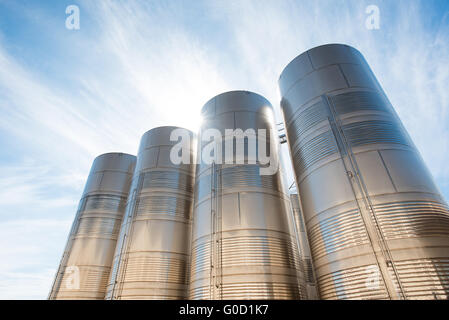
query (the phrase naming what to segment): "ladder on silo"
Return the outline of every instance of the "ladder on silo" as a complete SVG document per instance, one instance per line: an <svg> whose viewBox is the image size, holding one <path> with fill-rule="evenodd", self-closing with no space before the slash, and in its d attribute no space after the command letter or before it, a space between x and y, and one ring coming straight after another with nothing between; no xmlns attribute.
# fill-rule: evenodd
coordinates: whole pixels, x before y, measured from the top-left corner
<svg viewBox="0 0 449 320"><path fill-rule="evenodd" d="M399 298L400 299L407 299L405 289L403 286L390 249L384 235L365 183L359 168L350 144L343 131L341 121L337 114L334 104L327 95L322 95L322 102L328 107L329 113L328 121L339 149L342 161L348 177L348 180L351 186L361 219L365 227L377 265L384 282L388 294L391 299ZM390 267L396 281L393 280L388 269Z"/></svg>
<svg viewBox="0 0 449 320"><path fill-rule="evenodd" d="M223 298L222 291L222 279L223 275L222 272L222 221L221 198L222 194L221 181L222 175L220 166L213 162L211 166L211 200L210 204L211 212L211 218L210 249L210 273L209 296L210 299L218 300Z"/></svg>

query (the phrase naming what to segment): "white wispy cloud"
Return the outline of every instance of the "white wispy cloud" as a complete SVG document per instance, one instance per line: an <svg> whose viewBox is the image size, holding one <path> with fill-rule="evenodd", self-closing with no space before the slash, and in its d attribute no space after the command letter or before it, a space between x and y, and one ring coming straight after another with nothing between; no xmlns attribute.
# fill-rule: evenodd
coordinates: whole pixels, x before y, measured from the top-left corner
<svg viewBox="0 0 449 320"><path fill-rule="evenodd" d="M208 97L228 89L229 85L220 74L219 62L215 59L214 50L198 40L195 36L177 27L174 21L169 19L169 13L172 8L168 5L151 5L131 0L130 2L107 2L95 3L89 2L88 6L96 20L101 31L101 37L97 43L116 63L113 69L127 89L126 94L137 104L131 105L111 105L117 110L133 110L129 114L129 126L141 128L139 134L155 125L178 125L197 130L200 109ZM93 97L104 97L105 93L115 95L102 79L91 79L91 83L85 83ZM139 113L139 120L134 116Z"/></svg>
<svg viewBox="0 0 449 320"><path fill-rule="evenodd" d="M85 175L78 175L68 172L63 175L55 173L47 167L37 165L31 160L23 163L0 166L0 203L2 206L19 205L25 204L32 207L38 206L42 208L59 207L68 206L73 204L73 197L58 193L58 198L50 198L47 190L51 190L67 188L76 190L83 186L85 179ZM8 214L3 211L2 216Z"/></svg>
<svg viewBox="0 0 449 320"><path fill-rule="evenodd" d="M49 255L47 251L51 250L60 255L62 254L61 238L66 238L71 222L67 220L43 219L28 219L0 222L0 242L2 245L0 252L0 277L0 299L44 299L48 293L58 264L58 258L54 255Z"/></svg>

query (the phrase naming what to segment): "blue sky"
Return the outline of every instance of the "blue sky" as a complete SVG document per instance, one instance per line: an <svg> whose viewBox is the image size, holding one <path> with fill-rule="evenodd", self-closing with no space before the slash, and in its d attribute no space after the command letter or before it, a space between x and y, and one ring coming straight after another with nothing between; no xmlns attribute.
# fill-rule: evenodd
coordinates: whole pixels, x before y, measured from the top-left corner
<svg viewBox="0 0 449 320"><path fill-rule="evenodd" d="M91 163L96 156L106 152L119 151L135 154L142 134L153 127L161 125L175 125L197 129L201 106L213 96L226 90L243 89L258 92L270 100L280 121L277 80L284 66L296 56L309 48L326 43L345 43L356 47L364 54L421 153L444 196L449 197L449 1L378 0L253 1L92 1L34 1L0 0L0 298L44 299L47 295L64 246ZM80 30L65 29L65 8L72 3L80 7ZM380 30L367 30L365 8L372 3L380 8ZM287 167L288 181L292 181L291 169Z"/></svg>

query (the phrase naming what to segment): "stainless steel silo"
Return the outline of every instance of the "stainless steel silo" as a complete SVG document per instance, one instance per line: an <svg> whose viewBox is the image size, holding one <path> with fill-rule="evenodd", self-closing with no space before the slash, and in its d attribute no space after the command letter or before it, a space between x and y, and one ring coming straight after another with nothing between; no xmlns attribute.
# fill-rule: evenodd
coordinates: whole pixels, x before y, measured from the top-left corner
<svg viewBox="0 0 449 320"><path fill-rule="evenodd" d="M295 58L283 71L279 81L282 98L281 102L292 160L309 238L321 299L449 299L449 214L447 205L441 196L418 152L385 94L360 52L346 45L333 44L313 48Z"/></svg>
<svg viewBox="0 0 449 320"><path fill-rule="evenodd" d="M155 128L145 133L142 137L137 158L137 163L125 216L115 254L113 268L108 287L107 299L185 299L187 295L189 265L191 222L193 199L195 140L193 133L185 129L167 126ZM176 164L171 160L170 155L172 148L178 142L169 140L174 129L183 132L188 138L189 163Z"/></svg>
<svg viewBox="0 0 449 320"><path fill-rule="evenodd" d="M120 153L108 153L99 156L94 160L68 239L50 294L48 299L104 299L105 295L118 235L124 212L136 161L136 156Z"/></svg>
<svg viewBox="0 0 449 320"><path fill-rule="evenodd" d="M300 262L302 263L304 272L304 285L308 300L318 300L319 298L311 255L309 243L303 216L300 205L300 200L298 194L290 194L290 198L292 207L293 215L295 221L296 229L298 237L298 244L300 255Z"/></svg>
<svg viewBox="0 0 449 320"><path fill-rule="evenodd" d="M284 191L280 170L270 175L260 175L261 162L250 152L250 140L239 141L245 148L243 154L237 147L238 143L233 134L225 131L239 129L243 131L263 129L267 130L268 140L263 142L272 147L272 156L278 161L278 139L274 125L272 106L266 99L255 93L243 91L233 91L218 95L206 103L202 110L203 121L198 141L198 163L195 187L195 200L193 216L192 246L189 299L299 299L304 297L300 288L301 274L295 233L289 198ZM212 162L206 162L204 158L205 150L211 143L218 147L213 153L216 159ZM234 141L230 148L233 158L227 162L222 160L229 141ZM218 130L219 140L208 140L207 136L212 136L210 130ZM237 159L240 155L244 159L243 163ZM261 148L263 144L257 143L257 149ZM220 145L223 153L218 152Z"/></svg>

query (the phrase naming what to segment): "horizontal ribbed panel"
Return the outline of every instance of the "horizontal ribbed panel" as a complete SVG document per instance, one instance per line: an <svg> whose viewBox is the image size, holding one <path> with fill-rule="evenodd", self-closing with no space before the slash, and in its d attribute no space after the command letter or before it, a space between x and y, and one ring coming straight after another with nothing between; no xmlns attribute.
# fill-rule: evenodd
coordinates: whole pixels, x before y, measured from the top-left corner
<svg viewBox="0 0 449 320"><path fill-rule="evenodd" d="M255 187L266 188L270 189L274 191L280 191L280 183L278 180L278 175L260 175L259 170L260 170L258 165L245 165L243 166L237 166L225 168L222 169L220 174L222 182L221 186L225 189L230 188Z"/></svg>
<svg viewBox="0 0 449 320"><path fill-rule="evenodd" d="M155 293L153 289L154 294L153 292L151 295L146 294L142 295L130 295L124 296L119 299L124 300L184 300L185 298L182 293L183 292L177 292L177 294L171 294L171 291L166 294L161 293L159 294Z"/></svg>
<svg viewBox="0 0 449 320"><path fill-rule="evenodd" d="M295 243L291 240L269 236L238 236L240 237L222 238L222 262L224 267L258 265L262 266L267 265L294 269L299 267L299 254ZM210 240L196 245L192 248L192 273L202 272L209 270L210 262Z"/></svg>
<svg viewBox="0 0 449 320"><path fill-rule="evenodd" d="M400 278L403 289L404 288L407 299L449 299L449 258L429 258L427 259L417 259L411 260L395 261L395 266ZM390 273L394 272L390 266ZM393 278L397 286L397 280L393 277Z"/></svg>
<svg viewBox="0 0 449 320"><path fill-rule="evenodd" d="M186 278L188 263L185 259L180 259L173 255L169 257L145 256L128 257L128 259L126 271L124 279L124 283L135 282L153 282L170 283L187 284L187 280Z"/></svg>
<svg viewBox="0 0 449 320"><path fill-rule="evenodd" d="M298 252L293 242L283 238L279 238L268 236L239 236L241 237L225 238L222 241L222 263L227 267L246 265L267 265L294 269L298 267Z"/></svg>
<svg viewBox="0 0 449 320"><path fill-rule="evenodd" d="M387 299L388 297L384 284L381 278L377 276L377 285L371 285L374 283L371 280L373 276L372 270L377 267L373 265L363 266L339 270L332 273L321 276L317 278L320 289L320 294L322 299Z"/></svg>
<svg viewBox="0 0 449 320"><path fill-rule="evenodd" d="M281 283L264 281L263 283L259 282L227 283L222 286L221 295L221 299L226 300L234 300L239 299L243 300L248 299L254 300L255 299L289 299L293 300L302 299L297 285L290 283ZM201 287L190 288L190 298L194 300L210 299L209 286L201 286Z"/></svg>
<svg viewBox="0 0 449 320"><path fill-rule="evenodd" d="M193 274L200 272L204 272L209 270L211 261L210 262L211 256L211 249L210 251L211 245L210 240L205 242L199 243L193 246L192 251L192 265L191 269Z"/></svg>
<svg viewBox="0 0 449 320"><path fill-rule="evenodd" d="M163 214L182 217L186 219L190 219L191 200L173 196L161 195L153 195L149 196L142 196L137 199L137 205L136 214L139 216L150 214Z"/></svg>
<svg viewBox="0 0 449 320"><path fill-rule="evenodd" d="M178 191L183 191L189 193L193 192L193 186L192 177L187 174L182 172L168 171L152 171L144 173L142 189L151 188L167 188L174 189Z"/></svg>
<svg viewBox="0 0 449 320"><path fill-rule="evenodd" d="M270 189L272 191L281 191L281 183L278 175L260 175L260 166L256 165L244 165L238 166L226 167L219 170L216 177L218 180L217 184L223 189L254 187ZM196 181L195 189L196 199L199 200L205 197L211 193L211 175L203 175Z"/></svg>
<svg viewBox="0 0 449 320"><path fill-rule="evenodd" d="M98 210L116 212L124 212L126 205L126 198L118 196L108 195L95 195L91 196L86 196L84 206L82 210L84 211L93 210Z"/></svg>
<svg viewBox="0 0 449 320"><path fill-rule="evenodd" d="M380 93L367 91L355 91L332 96L331 99L335 107L337 114L342 114L359 111L370 110L386 112L390 112L390 108L388 102Z"/></svg>
<svg viewBox="0 0 449 320"><path fill-rule="evenodd" d="M211 299L210 288L210 286L190 286L189 293L189 300L204 300Z"/></svg>
<svg viewBox="0 0 449 320"><path fill-rule="evenodd" d="M297 148L297 149L293 154L293 158L294 164L296 171L297 176L299 176L305 172L308 168L317 162L324 159L329 156L339 151L338 150L334 137L331 131L328 131L313 138Z"/></svg>
<svg viewBox="0 0 449 320"><path fill-rule="evenodd" d="M196 202L197 204L198 200L202 199L211 193L211 175L204 175L197 179L195 186L195 196Z"/></svg>
<svg viewBox="0 0 449 320"><path fill-rule="evenodd" d="M443 204L435 202L419 201L408 201L406 202L388 203L374 206L375 212L385 238L390 239L433 236L436 237L447 237L449 247L449 212L447 206Z"/></svg>
<svg viewBox="0 0 449 320"><path fill-rule="evenodd" d="M384 121L363 121L354 123L343 126L344 135L352 147L376 143L385 143L398 144L407 146L411 146L404 132L398 124L396 123Z"/></svg>
<svg viewBox="0 0 449 320"><path fill-rule="evenodd" d="M359 213L357 209L344 212L326 219L321 220L317 224L309 226L309 232L308 232L310 244L315 260L329 253L348 248L355 247L368 242L367 234Z"/></svg>
<svg viewBox="0 0 449 320"><path fill-rule="evenodd" d="M272 282L256 283L246 282L244 283L229 283L223 286L222 293L223 299L270 299L299 299L301 298L298 286L292 283L280 283Z"/></svg>
<svg viewBox="0 0 449 320"><path fill-rule="evenodd" d="M115 238L118 234L120 227L121 220L111 218L99 217L100 218L92 217L88 217L84 218L81 218L80 221L77 232L76 231L76 236L97 236L101 235L106 236L110 236Z"/></svg>
<svg viewBox="0 0 449 320"><path fill-rule="evenodd" d="M110 269L109 267L92 267L78 266L79 273L74 272L73 267L64 268L64 273L58 295L58 299L64 297L64 293L70 294L71 291L73 295L79 292L105 293L109 275ZM79 280L79 288L77 289L76 287L77 275Z"/></svg>
<svg viewBox="0 0 449 320"><path fill-rule="evenodd" d="M287 129L289 140L294 143L301 140L303 134L308 130L319 123L323 121L328 119L328 110L321 100L306 109L295 116L293 121L288 125Z"/></svg>

